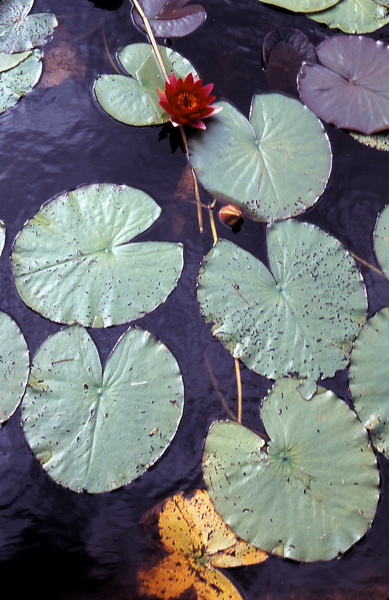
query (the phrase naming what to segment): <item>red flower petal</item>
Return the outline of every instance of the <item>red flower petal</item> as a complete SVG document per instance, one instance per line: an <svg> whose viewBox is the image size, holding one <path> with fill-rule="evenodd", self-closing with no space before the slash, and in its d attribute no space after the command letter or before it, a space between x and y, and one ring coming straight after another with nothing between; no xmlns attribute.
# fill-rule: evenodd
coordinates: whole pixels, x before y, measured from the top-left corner
<svg viewBox="0 0 389 600"><path fill-rule="evenodd" d="M210 106L216 97L209 95L213 88L213 83L202 86L202 80L190 73L186 77L184 81L182 78L177 79L172 71L169 82L165 82L165 92L159 89L158 90L159 103L165 112L169 113L171 122L175 126L183 125L187 124L200 129L206 129L202 119L207 118L220 111L222 107Z"/></svg>

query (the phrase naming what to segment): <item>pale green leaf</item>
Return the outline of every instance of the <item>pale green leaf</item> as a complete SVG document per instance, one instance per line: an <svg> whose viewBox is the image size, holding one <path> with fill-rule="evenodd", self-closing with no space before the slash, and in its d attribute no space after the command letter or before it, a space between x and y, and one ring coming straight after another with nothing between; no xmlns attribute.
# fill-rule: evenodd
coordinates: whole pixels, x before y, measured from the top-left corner
<svg viewBox="0 0 389 600"><path fill-rule="evenodd" d="M144 192L124 185L108 184L91 184L63 194L43 206L33 218L27 222L15 242L11 258L17 290L24 302L45 317L57 322L71 324L76 322L86 326L101 327L132 321L153 310L165 300L175 287L183 266L183 249L181 244L166 242L131 242L134 237L148 229L161 213L160 207Z"/></svg>
<svg viewBox="0 0 389 600"><path fill-rule="evenodd" d="M278 381L262 406L261 417L270 440L267 444L255 433L235 422L217 422L213 424L206 440L203 458L203 473L208 491L218 513L239 537L264 550L288 558L301 561L329 560L344 552L363 536L373 521L378 499L379 474L366 430L346 404L329 391L319 390L310 401L303 400L298 390L299 380L283 379Z"/></svg>
<svg viewBox="0 0 389 600"><path fill-rule="evenodd" d="M282 219L302 213L316 202L325 189L331 170L331 150L327 136L318 118L298 101L279 93L254 95L251 111L250 122L228 102L217 102L224 110L207 121L207 130L191 136L189 140L190 161L200 181L209 192L223 201L231 201L242 209L245 215L260 222Z"/></svg>
<svg viewBox="0 0 389 600"><path fill-rule="evenodd" d="M4 312L0 311L0 423L5 422L14 412L19 404L24 393L27 382L29 371L29 355L26 342L18 326L12 318Z"/></svg>
<svg viewBox="0 0 389 600"><path fill-rule="evenodd" d="M43 13L28 15L34 3L34 0L2 0L0 7L0 51L8 53L21 52L43 45L50 39L53 34L55 28L58 24L55 15L51 13Z"/></svg>
<svg viewBox="0 0 389 600"><path fill-rule="evenodd" d="M363 423L370 432L373 443L378 450L388 456L389 451L389 384L387 376L387 370L389 347L389 308L384 308L373 316L362 329L355 342L351 356L349 382L350 388L357 413Z"/></svg>
<svg viewBox="0 0 389 600"><path fill-rule="evenodd" d="M169 121L169 115L160 107L157 88L164 90L165 86L165 81L150 44L139 43L129 45L118 51L118 59L129 76L117 74L109 75L100 75L95 83L95 92L97 100L103 109L115 119L128 125L142 126L162 124ZM173 71L177 78L184 78L191 72L196 75L194 68L186 59L176 52L162 46L158 46L166 69L169 74Z"/></svg>
<svg viewBox="0 0 389 600"><path fill-rule="evenodd" d="M317 13L307 15L312 19L320 23L324 23L330 27L338 29L346 33L356 33L360 34L373 32L389 23L389 4L387 0L379 2L376 0L340 0L336 5Z"/></svg>
<svg viewBox="0 0 389 600"><path fill-rule="evenodd" d="M29 56L31 55L31 51L25 52L12 54L8 54L0 51L0 72L6 71L15 67L19 64Z"/></svg>
<svg viewBox="0 0 389 600"><path fill-rule="evenodd" d="M1 219L0 222L0 256L4 247L6 235L6 228L5 224Z"/></svg>
<svg viewBox="0 0 389 600"><path fill-rule="evenodd" d="M138 328L129 329L120 339L109 358L103 374L96 346L85 329L76 325L60 331L45 341L34 358L27 391L22 404L23 428L29 445L49 475L60 484L78 492L85 490L92 493L108 491L124 485L138 477L163 454L174 436L182 415L184 395L182 379L176 360L168 349L149 332Z"/></svg>
<svg viewBox="0 0 389 600"><path fill-rule="evenodd" d="M387 277L389 278L389 206L388 204L378 216L374 233L374 244L376 255L381 266Z"/></svg>
<svg viewBox="0 0 389 600"><path fill-rule="evenodd" d="M339 2L341 0L260 0L267 4L274 5L291 11L298 12L304 12L320 11L332 6Z"/></svg>
<svg viewBox="0 0 389 600"><path fill-rule="evenodd" d="M346 368L351 344L366 319L366 296L363 283L354 261L337 240L315 226L297 221L290 220L273 223L268 230L268 249L271 271L252 255L231 242L220 239L205 258L200 270L198 282L198 300L206 321L212 323L212 332L235 357L241 360L249 369L273 379L296 373L301 377L310 380L306 389L313 393L315 380L320 377L330 377L339 369Z"/></svg>
<svg viewBox="0 0 389 600"><path fill-rule="evenodd" d="M23 60L19 61L20 56L15 58L17 62L16 66L0 72L0 113L5 111L15 105L20 98L28 94L36 84L40 77L42 71L41 54L40 50L35 50L31 53L26 53L27 58ZM6 64L11 64L8 60Z"/></svg>

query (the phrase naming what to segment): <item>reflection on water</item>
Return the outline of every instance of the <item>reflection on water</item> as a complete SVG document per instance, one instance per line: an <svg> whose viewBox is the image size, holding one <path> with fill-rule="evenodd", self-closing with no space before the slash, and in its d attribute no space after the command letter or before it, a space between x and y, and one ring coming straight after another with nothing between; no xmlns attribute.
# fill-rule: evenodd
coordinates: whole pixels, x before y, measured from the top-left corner
<svg viewBox="0 0 389 600"><path fill-rule="evenodd" d="M44 339L61 328L27 309L16 294L10 269L9 255L14 237L44 202L66 190L97 181L123 183L145 190L164 208L161 218L143 238L185 242L185 269L176 289L164 305L139 321L174 351L183 374L186 393L184 416L176 437L163 459L139 480L120 490L99 496L77 495L55 485L40 467L23 440L19 410L0 430L0 572L13 580L21 594L39 591L41 596L69 599L135 598L136 567L148 551L137 525L141 516L155 504L179 491L202 487L201 462L203 441L211 421L226 416L220 397L237 413L234 363L229 353L213 338L198 312L195 289L199 262L212 246L212 234L204 211L205 234L199 235L195 208L191 200L176 191L187 164L179 148L173 154L174 140L160 135L161 127L135 129L116 122L100 110L92 95L93 83L99 73L113 73L112 61L119 47L145 38L130 22L129 3L82 0L36 0L34 12L51 11L58 15L60 27L44 51L48 63L41 84L18 105L0 117L0 216L7 224L6 248L0 260L0 308L14 317L25 335L32 357ZM260 4L255 0L209 0L206 4L208 18L204 26L186 38L173 41L173 47L185 55L207 81L214 81L216 95L228 99L247 115L254 91L271 89L261 66L261 46L264 36L274 27L297 26L315 43L334 33L302 16ZM387 460L380 459L383 492L375 522L367 536L339 560L309 565L273 558L262 564L228 572L247 600L337 598L384 600L389 594L387 559L389 552L389 470ZM332 127L327 127L334 154L333 173L322 199L302 217L332 233L362 260L377 266L372 245L372 234L377 214L388 201L389 155L368 149ZM261 429L258 407L271 382L241 367L245 422ZM217 230L266 262L266 226L246 221L237 235L217 221ZM361 270L367 287L370 315L389 303L389 283L362 263ZM91 332L104 363L126 325ZM349 398L345 374L334 379L334 390L344 398ZM389 39L388 27L374 35ZM212 199L204 192L205 203Z"/></svg>

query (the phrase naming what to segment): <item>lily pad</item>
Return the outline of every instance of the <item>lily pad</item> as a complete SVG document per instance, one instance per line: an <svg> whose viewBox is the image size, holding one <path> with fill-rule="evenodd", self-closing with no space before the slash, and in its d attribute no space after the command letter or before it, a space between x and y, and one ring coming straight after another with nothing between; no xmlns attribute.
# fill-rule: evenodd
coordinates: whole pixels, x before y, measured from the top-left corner
<svg viewBox="0 0 389 600"><path fill-rule="evenodd" d="M271 379L277 379L295 372L301 378L308 378L313 393L313 383L320 377L331 377L338 370L346 367L352 342L366 319L366 294L362 279L352 258L337 240L312 224L290 220L273 223L268 230L268 251L271 271L252 255L229 241L220 239L204 259L198 278L198 299L202 313L207 322L212 323L212 332L231 353L233 357L239 359L250 369Z"/></svg>
<svg viewBox="0 0 389 600"><path fill-rule="evenodd" d="M164 89L165 81L150 44L140 43L129 45L118 51L118 59L129 76L116 74L110 75L101 75L97 78L94 88L97 100L102 108L115 119L128 125L142 126L162 124L169 121L169 115L160 107L157 89ZM158 46L165 66L168 73L174 72L177 78L184 78L191 72L195 75L195 70L189 61L173 50L160 46Z"/></svg>
<svg viewBox="0 0 389 600"><path fill-rule="evenodd" d="M331 28L339 29L344 32L353 34L356 33L361 34L373 32L389 23L389 4L387 0L378 1L376 0L342 0L334 6L320 12L307 15L312 19L317 22L326 24Z"/></svg>
<svg viewBox="0 0 389 600"><path fill-rule="evenodd" d="M77 323L93 327L102 327L132 321L153 310L165 300L175 287L183 266L183 249L181 244L165 242L129 242L139 234L147 230L158 217L162 209L145 193L125 185L105 184L91 184L63 194L44 205L32 219L28 221L15 241L11 259L17 290L24 302L30 307L53 321L70 324Z"/></svg>
<svg viewBox="0 0 389 600"><path fill-rule="evenodd" d="M374 243L376 255L381 266L387 277L389 278L389 205L387 205L378 217L374 234Z"/></svg>
<svg viewBox="0 0 389 600"><path fill-rule="evenodd" d="M271 55L278 44L285 44L290 50L294 50L307 60L314 62L318 62L318 59L315 47L310 41L308 37L300 31L294 28L286 27L269 32L264 39L262 51L262 58L265 69L268 67Z"/></svg>
<svg viewBox="0 0 389 600"><path fill-rule="evenodd" d="M0 51L8 53L21 52L43 45L50 39L53 34L55 28L58 24L56 17L53 13L41 13L27 16L34 4L34 0L2 0L0 7Z"/></svg>
<svg viewBox="0 0 389 600"><path fill-rule="evenodd" d="M12 54L8 54L0 51L0 72L6 71L15 67L19 64L29 56L31 55L31 51L25 52Z"/></svg>
<svg viewBox="0 0 389 600"><path fill-rule="evenodd" d="M304 60L310 60L313 62L318 62L318 60L315 48L308 38L303 33L296 29L292 28L282 28L268 33L265 37L262 50L262 62L264 67L267 80L271 88L286 93L297 95L297 75Z"/></svg>
<svg viewBox="0 0 389 600"><path fill-rule="evenodd" d="M121 337L109 358L103 374L96 346L86 330L76 325L57 332L44 342L34 358L27 390L22 405L22 419L24 432L28 443L46 471L56 482L76 492L85 490L91 493L104 492L120 487L137 478L162 455L174 437L182 415L184 394L182 379L176 360L168 349L149 332L138 328L131 328Z"/></svg>
<svg viewBox="0 0 389 600"><path fill-rule="evenodd" d="M318 46L317 51L321 64L304 63L298 75L298 87L301 99L313 112L326 122L335 124L337 127L354 130L367 134L389 129L389 47L368 37L339 35L326 40Z"/></svg>
<svg viewBox="0 0 389 600"><path fill-rule="evenodd" d="M295 12L302 12L306 13L316 11L321 11L338 3L341 0L259 0L262 2L280 7Z"/></svg>
<svg viewBox="0 0 389 600"><path fill-rule="evenodd" d="M269 221L286 218L300 214L316 202L325 189L331 170L331 148L326 134L319 120L297 100L277 93L254 95L250 115L250 122L228 102L218 102L224 109L209 120L206 132L201 132L189 138L190 161L202 185L213 195L226 202L231 202L240 207L246 216L259 221Z"/></svg>
<svg viewBox="0 0 389 600"><path fill-rule="evenodd" d="M1 219L0 222L0 256L4 247L6 234L6 228L5 224Z"/></svg>
<svg viewBox="0 0 389 600"><path fill-rule="evenodd" d="M194 31L203 24L206 18L206 13L204 7L199 4L188 4L189 0L139 0L139 3L147 18L154 35L160 38L173 38L186 36ZM132 15L135 23L144 31L146 31L144 23L135 7L133 7Z"/></svg>
<svg viewBox="0 0 389 600"><path fill-rule="evenodd" d="M374 454L370 446L367 433L352 410L330 391L320 389L308 403L298 392L299 380L285 379L278 382L263 403L261 417L270 440L267 444L255 433L235 422L217 422L213 424L206 439L203 458L203 473L208 491L217 511L236 534L253 545L280 556L300 561L330 560L348 549L363 536L373 521L379 494L379 477Z"/></svg>
<svg viewBox="0 0 389 600"><path fill-rule="evenodd" d="M25 391L26 386L29 373L29 354L26 342L18 326L12 318L4 312L0 311L0 423L7 421L15 411L18 406Z"/></svg>
<svg viewBox="0 0 389 600"><path fill-rule="evenodd" d="M158 561L145 561L138 572L139 593L165 600L182 597L183 593L195 589L198 600L243 600L230 580L214 567L226 568L259 563L267 559L267 554L239 539L217 514L206 490L195 490L189 497L181 493L169 498L146 514L142 521L143 528L149 535L154 547L157 534L161 544L161 551L157 553Z"/></svg>
<svg viewBox="0 0 389 600"><path fill-rule="evenodd" d="M15 105L21 97L25 96L31 91L38 81L42 72L41 53L38 49L34 51L16 55L13 59L4 58L4 54L0 60L0 113L5 111ZM11 66L16 61L16 65Z"/></svg>
<svg viewBox="0 0 389 600"><path fill-rule="evenodd" d="M367 135L352 131L348 131L349 135L357 141L369 147L373 148L377 150L389 152L389 135L388 131L381 132L371 135Z"/></svg>
<svg viewBox="0 0 389 600"><path fill-rule="evenodd" d="M355 342L351 356L349 382L350 390L352 394L356 412L364 425L370 431L372 442L378 450L387 456L389 452L389 385L387 377L387 360L389 349L389 308L384 308L373 316L362 329Z"/></svg>

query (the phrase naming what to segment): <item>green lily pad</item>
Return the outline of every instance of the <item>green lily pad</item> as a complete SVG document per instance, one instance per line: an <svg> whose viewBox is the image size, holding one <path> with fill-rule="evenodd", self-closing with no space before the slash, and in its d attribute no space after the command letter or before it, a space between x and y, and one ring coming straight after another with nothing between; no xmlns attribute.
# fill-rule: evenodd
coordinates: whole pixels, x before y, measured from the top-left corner
<svg viewBox="0 0 389 600"><path fill-rule="evenodd" d="M352 351L350 364L349 385L352 394L356 412L364 425L370 431L372 442L378 450L387 456L389 452L389 383L386 375L387 369L389 346L388 342L389 336L389 308L384 308L373 316L362 329L356 340Z"/></svg>
<svg viewBox="0 0 389 600"><path fill-rule="evenodd" d="M124 124L138 126L158 125L169 121L169 115L160 107L157 89L165 89L165 81L150 44L142 43L127 45L118 52L118 59L129 76L123 75L100 75L95 82L94 90L98 103L110 116ZM173 71L177 78L184 78L191 72L195 75L195 70L189 61L175 51L158 45L168 75Z"/></svg>
<svg viewBox="0 0 389 600"><path fill-rule="evenodd" d="M297 389L299 380L285 379L277 382L261 409L261 417L270 440L267 444L256 434L235 422L217 422L213 424L206 439L203 458L203 473L209 495L218 513L238 536L265 551L299 561L329 560L344 552L363 536L373 521L378 499L379 476L374 455L365 429L348 406L331 392L322 389L308 402L303 400Z"/></svg>
<svg viewBox="0 0 389 600"><path fill-rule="evenodd" d="M305 13L315 11L320 11L332 6L339 2L341 0L259 0L262 2L280 7L295 12L303 12Z"/></svg>
<svg viewBox="0 0 389 600"><path fill-rule="evenodd" d="M122 336L112 352L103 374L96 346L86 330L76 325L59 331L44 342L34 358L27 390L22 405L23 428L28 443L46 471L57 482L73 491L106 492L124 485L137 478L162 455L175 435L182 415L184 395L182 379L176 360L168 349L151 333L140 328L131 328Z"/></svg>
<svg viewBox="0 0 389 600"><path fill-rule="evenodd" d="M387 205L378 217L374 234L374 240L375 252L382 268L388 278L389 278L389 205Z"/></svg>
<svg viewBox="0 0 389 600"><path fill-rule="evenodd" d="M352 342L366 319L366 294L362 279L352 258L337 240L312 224L290 220L275 223L268 227L268 251L271 271L252 255L229 241L220 239L204 259L198 279L198 299L202 313L207 322L212 323L212 332L231 353L233 357L241 360L248 368L269 378L276 379L293 373L308 380L308 387L314 392L314 382L320 377L331 377L338 370L346 367Z"/></svg>
<svg viewBox="0 0 389 600"><path fill-rule="evenodd" d="M53 13L41 13L27 16L34 4L34 0L2 0L0 7L0 51L8 53L21 52L43 45L50 39L53 34L55 28L58 24L56 17Z"/></svg>
<svg viewBox="0 0 389 600"><path fill-rule="evenodd" d="M12 318L4 312L0 311L0 423L6 422L15 411L25 391L26 386L29 373L29 354L26 342L18 326Z"/></svg>
<svg viewBox="0 0 389 600"><path fill-rule="evenodd" d="M6 71L15 67L33 53L31 51L21 52L23 53L8 54L0 51L0 72Z"/></svg>
<svg viewBox="0 0 389 600"><path fill-rule="evenodd" d="M165 300L175 287L183 266L183 249L181 244L164 242L129 242L138 235L148 229L161 213L160 207L144 192L124 185L106 184L91 184L63 194L44 205L32 219L28 221L15 241L11 259L17 290L24 302L30 307L53 321L70 324L77 323L93 327L104 327L134 320L153 310Z"/></svg>
<svg viewBox="0 0 389 600"><path fill-rule="evenodd" d="M317 117L297 100L277 93L254 95L250 115L250 122L228 102L217 102L224 109L208 121L206 132L199 132L189 138L190 161L202 185L213 195L226 202L232 202L242 208L246 216L259 221L269 221L286 218L300 214L316 202L325 189L331 170L331 150L327 135Z"/></svg>
<svg viewBox="0 0 389 600"><path fill-rule="evenodd" d="M6 234L6 228L5 224L1 219L0 222L0 256L4 247Z"/></svg>
<svg viewBox="0 0 389 600"><path fill-rule="evenodd" d="M356 33L360 34L373 32L389 23L389 3L386 1L379 2L375 0L341 0L340 2L324 11L307 15L316 22L327 24L331 28L336 28L346 33Z"/></svg>
<svg viewBox="0 0 389 600"><path fill-rule="evenodd" d="M38 49L33 51L17 55L13 60L16 61L16 65L12 67L12 59L8 59L3 56L0 60L1 69L0 70L0 113L5 111L15 105L20 98L28 94L33 88L39 80L42 70L41 53Z"/></svg>

